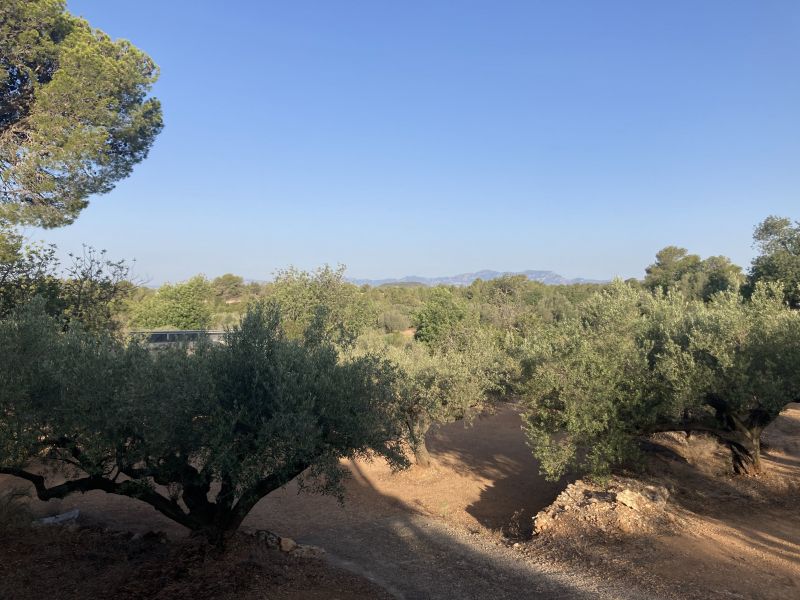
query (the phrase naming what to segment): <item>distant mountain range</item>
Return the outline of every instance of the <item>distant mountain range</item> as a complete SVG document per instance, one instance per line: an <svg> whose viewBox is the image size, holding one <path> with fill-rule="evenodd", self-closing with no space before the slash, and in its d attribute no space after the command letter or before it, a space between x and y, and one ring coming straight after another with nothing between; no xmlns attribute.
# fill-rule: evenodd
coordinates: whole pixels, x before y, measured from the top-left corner
<svg viewBox="0 0 800 600"><path fill-rule="evenodd" d="M369 285L375 287L383 285L424 285L429 286L444 285L467 286L478 279L489 280L508 275L524 275L530 280L550 285L565 285L585 283L604 283L606 281L581 278L566 278L552 271L530 270L515 272L503 272L491 270L484 270L476 272L442 277L431 277L409 276L400 278L374 279L366 279L348 278L349 281L357 285Z"/></svg>

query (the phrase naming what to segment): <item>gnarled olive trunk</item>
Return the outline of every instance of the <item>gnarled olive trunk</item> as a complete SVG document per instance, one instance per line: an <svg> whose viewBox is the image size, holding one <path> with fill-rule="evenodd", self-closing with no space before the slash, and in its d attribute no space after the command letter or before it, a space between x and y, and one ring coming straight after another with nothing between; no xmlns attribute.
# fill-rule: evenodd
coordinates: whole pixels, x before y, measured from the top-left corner
<svg viewBox="0 0 800 600"><path fill-rule="evenodd" d="M101 490L109 493L127 496L145 502L170 519L186 527L195 535L199 535L218 545L223 544L226 538L237 530L246 516L261 498L289 482L310 466L306 463L297 463L289 466L283 471L259 480L243 492L237 492L232 482L224 480L220 482L220 490L213 502L208 497L212 481L209 474L199 472L187 462L177 465L180 469L166 472L132 468L119 470L127 479L117 482L117 477L92 475L48 487L44 476L21 468L0 467L0 473L19 477L33 484L38 499L45 501L64 498L74 493ZM180 484L182 488L181 498L186 509L181 506L175 497L166 497L153 489L151 482L159 485Z"/></svg>
<svg viewBox="0 0 800 600"><path fill-rule="evenodd" d="M426 443L426 437L427 433L430 428L430 423L427 419L420 417L411 415L406 420L409 438L409 442L417 465L424 468L430 467L431 459Z"/></svg>
<svg viewBox="0 0 800 600"><path fill-rule="evenodd" d="M758 475L761 471L761 461L760 438L748 443L728 442L728 445L731 450L732 454L734 472L738 474L751 475Z"/></svg>
<svg viewBox="0 0 800 600"><path fill-rule="evenodd" d="M731 451L734 472L738 474L755 475L761 472L761 435L765 427L776 418L779 412L770 412L759 406L746 411L734 411L728 402L719 395L709 394L706 398L706 404L715 410L716 420L720 426L716 436L727 444Z"/></svg>
<svg viewBox="0 0 800 600"><path fill-rule="evenodd" d="M745 475L758 475L761 471L761 436L765 427L776 418L780 411L769 411L760 406L746 410L735 411L727 401L719 395L709 394L705 399L705 404L716 412L713 416L707 412L693 415L688 411L684 412L682 422L662 423L649 430L650 433L661 431L684 431L688 434L694 432L711 434L731 450L732 467L735 473Z"/></svg>

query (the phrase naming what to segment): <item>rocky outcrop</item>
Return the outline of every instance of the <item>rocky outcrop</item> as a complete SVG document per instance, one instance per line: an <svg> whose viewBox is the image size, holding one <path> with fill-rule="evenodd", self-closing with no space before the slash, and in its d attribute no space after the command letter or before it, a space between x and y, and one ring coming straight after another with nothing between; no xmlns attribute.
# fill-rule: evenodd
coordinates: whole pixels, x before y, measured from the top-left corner
<svg viewBox="0 0 800 600"><path fill-rule="evenodd" d="M665 486L649 485L636 480L614 477L607 486L602 487L587 481L579 480L569 485L556 499L553 503L534 517L534 531L536 535L553 535L559 532L582 535L600 534L606 536L622 533L651 532L672 521L666 513L670 492Z"/></svg>

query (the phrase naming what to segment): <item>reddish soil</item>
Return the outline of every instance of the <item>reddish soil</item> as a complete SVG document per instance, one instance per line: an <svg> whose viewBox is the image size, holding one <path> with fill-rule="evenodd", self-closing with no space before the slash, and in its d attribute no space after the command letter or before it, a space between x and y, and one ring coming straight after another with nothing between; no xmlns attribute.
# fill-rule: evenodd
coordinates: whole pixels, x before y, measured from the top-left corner
<svg viewBox="0 0 800 600"><path fill-rule="evenodd" d="M538 465L525 442L518 411L512 405L505 405L495 412L478 417L471 424L455 423L438 428L430 435L429 447L432 458L432 466L393 473L384 461L347 463L353 477L349 489L352 499L359 504L373 504L393 505L424 515L438 518L472 531L499 532L508 526L515 514L517 519L530 521L533 515L551 502L564 487L565 482L549 482L540 477ZM262 510L271 509L273 503L267 499L254 510L254 518L258 518ZM281 494L291 494L290 488Z"/></svg>
<svg viewBox="0 0 800 600"><path fill-rule="evenodd" d="M800 404L791 405L764 433L763 473L756 477L732 476L729 451L708 437L667 434L654 438L663 450L652 458L646 474L630 479L615 477L610 489L622 490L648 483L669 492L668 502L633 510L592 484L582 484L561 496L541 519L545 528L524 550L530 557L560 561L602 577L621 578L660 597L703 598L754 598L776 600L796 600L800 595ZM596 495L601 500L587 503L581 494Z"/></svg>
<svg viewBox="0 0 800 600"><path fill-rule="evenodd" d="M635 477L670 488L669 500L662 512L633 514L618 504L609 504L607 518L591 521L580 510L562 516L557 527L515 547L502 533L524 536L531 528L530 517L551 503L568 482L557 484L543 481L525 443L516 409L507 405L495 414L477 419L471 428L458 423L439 428L430 439L433 467L392 473L382 461L348 464L353 475L344 507L331 498L299 494L293 483L263 499L245 522L244 530L267 529L328 550L328 564L345 568L362 576L345 582L341 571L305 578L302 564L288 564L289 570L300 569L297 579L291 574L285 594L295 593L292 582L317 580L319 586L302 588L302 597L327 597L334 590L356 590L369 579L398 598L695 598L800 598L800 406L794 405L766 432L765 473L756 479L730 476L727 453L704 437L693 437L688 443L679 436L660 440L666 450L653 459L649 475ZM159 530L167 532L179 551L186 532L142 503L97 492L57 502L31 504L36 514L52 514L79 507L82 523L140 532ZM0 489L12 485L12 479L0 477ZM23 555L25 551L11 545L9 553Z"/></svg>

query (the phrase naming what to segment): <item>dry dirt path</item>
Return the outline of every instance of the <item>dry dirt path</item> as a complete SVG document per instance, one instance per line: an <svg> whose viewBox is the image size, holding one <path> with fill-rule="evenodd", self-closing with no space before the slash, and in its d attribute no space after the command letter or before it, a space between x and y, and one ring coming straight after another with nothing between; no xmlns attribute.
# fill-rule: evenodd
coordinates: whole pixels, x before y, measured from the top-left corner
<svg viewBox="0 0 800 600"><path fill-rule="evenodd" d="M520 420L514 408L507 405L496 414L479 419L470 429L458 423L444 427L431 436L430 447L434 462L433 468L393 474L380 462L350 464L353 479L348 486L348 499L343 507L330 498L297 494L297 488L290 485L262 500L244 523L244 528L267 529L325 549L333 562L369 578L401 600L434 599L510 599L653 598L631 592L611 582L601 582L532 563L501 542L498 531L518 511L523 521L551 502L565 484L548 483L541 478L520 429Z"/></svg>
<svg viewBox="0 0 800 600"><path fill-rule="evenodd" d="M649 598L607 583L603 584L578 575L551 570L526 562L512 550L485 539L455 530L433 518L419 515L399 515L376 517L368 513L360 513L344 519L334 516L324 522L287 523L284 519L280 524L300 541L325 548L332 563L366 577L400 600L470 599L524 599Z"/></svg>

